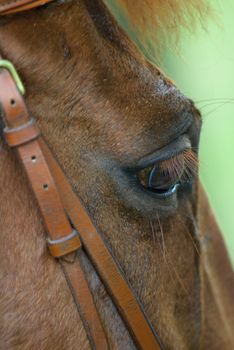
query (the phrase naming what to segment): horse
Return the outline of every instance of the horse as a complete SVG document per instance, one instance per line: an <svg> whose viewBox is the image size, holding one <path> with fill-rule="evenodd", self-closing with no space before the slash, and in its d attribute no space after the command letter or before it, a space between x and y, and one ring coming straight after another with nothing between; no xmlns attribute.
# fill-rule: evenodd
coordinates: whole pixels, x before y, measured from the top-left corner
<svg viewBox="0 0 234 350"><path fill-rule="evenodd" d="M233 327L234 321L233 299L234 291L233 272L221 234L204 191L197 176L197 156L201 126L201 114L191 100L182 94L171 80L156 66L146 59L101 0L54 1L36 9L0 18L0 53L14 63L27 89L26 101L28 106L65 173L74 191L81 199L105 243L126 277L165 349L231 349L234 345ZM1 349L37 349L44 350L92 348L81 318L76 308L59 263L49 255L45 239L45 230L37 203L28 184L26 176L15 156L4 141L1 127L0 150L0 223L1 243L0 247L1 277ZM111 349L136 349L137 346L88 255L82 250L80 260ZM120 3L136 25L138 17L144 19L142 26L157 12L156 28L167 29L173 22L178 26L183 13L196 11L195 1L168 1L166 6L159 1L140 1L132 2L120 0Z"/></svg>

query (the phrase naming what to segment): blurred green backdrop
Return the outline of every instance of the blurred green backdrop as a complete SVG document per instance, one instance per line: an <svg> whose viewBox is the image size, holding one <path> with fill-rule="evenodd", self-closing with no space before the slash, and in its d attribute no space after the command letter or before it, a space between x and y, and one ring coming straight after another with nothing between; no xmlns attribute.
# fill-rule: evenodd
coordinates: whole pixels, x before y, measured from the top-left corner
<svg viewBox="0 0 234 350"><path fill-rule="evenodd" d="M234 160L233 152L234 148L234 31L234 0L209 0L217 13L219 21L208 21L206 31L201 28L194 35L182 31L180 56L169 50L162 55L161 66L164 70L176 83L185 94L195 101L203 116L203 127L200 148L200 176L208 194L225 239L230 255L234 264ZM141 45L129 27L127 20L117 6L115 0L106 0L107 4L125 29L141 48Z"/></svg>
<svg viewBox="0 0 234 350"><path fill-rule="evenodd" d="M182 40L181 59L169 52L165 56L165 70L173 78L184 93L189 96L196 102L202 113L203 117L203 128L201 137L200 160L200 175L206 189L220 225L233 262L234 264L234 146L234 0L224 0L216 1L212 0L212 5L217 9L220 24L209 22L207 32L200 30L193 36L183 33Z"/></svg>

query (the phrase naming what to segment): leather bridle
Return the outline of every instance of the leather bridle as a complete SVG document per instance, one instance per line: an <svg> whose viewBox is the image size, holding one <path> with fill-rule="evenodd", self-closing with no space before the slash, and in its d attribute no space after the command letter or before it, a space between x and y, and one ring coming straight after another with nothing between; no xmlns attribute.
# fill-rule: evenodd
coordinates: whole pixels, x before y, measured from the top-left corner
<svg viewBox="0 0 234 350"><path fill-rule="evenodd" d="M48 236L47 241L48 247L51 254L61 266L86 332L92 349L102 350L109 349L108 341L80 262L80 253L83 248L86 252L134 340L137 348L147 350L157 350L162 348L157 335L151 325L125 277L95 227L89 215L74 192L63 171L44 140L35 120L30 117L23 97L24 87L13 65L0 57L0 100L3 118L5 139L9 147L13 148L26 174L40 209ZM14 1L4 0L0 5L0 15L5 15L27 10L49 3L54 0L20 0Z"/></svg>

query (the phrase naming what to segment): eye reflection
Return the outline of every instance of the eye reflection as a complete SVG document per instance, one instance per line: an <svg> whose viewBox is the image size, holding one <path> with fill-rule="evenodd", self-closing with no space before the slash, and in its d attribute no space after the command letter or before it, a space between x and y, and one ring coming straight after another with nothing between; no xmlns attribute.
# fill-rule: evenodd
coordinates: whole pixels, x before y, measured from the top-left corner
<svg viewBox="0 0 234 350"><path fill-rule="evenodd" d="M159 194L174 193L177 187L185 183L191 182L192 178L197 174L198 163L197 156L190 148L171 158L157 163L153 165L143 169L138 172L138 178L142 186L149 190L150 190Z"/></svg>

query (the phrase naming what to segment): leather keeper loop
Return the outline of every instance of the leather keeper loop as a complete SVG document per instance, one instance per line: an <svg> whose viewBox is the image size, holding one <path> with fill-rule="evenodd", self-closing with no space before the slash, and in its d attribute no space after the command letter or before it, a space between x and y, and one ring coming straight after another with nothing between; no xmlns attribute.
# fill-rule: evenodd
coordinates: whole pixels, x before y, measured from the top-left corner
<svg viewBox="0 0 234 350"><path fill-rule="evenodd" d="M30 119L30 121L26 123L21 126L14 128L10 128L6 127L4 130L4 134L7 142L10 147L16 147L22 145L31 141L35 139L40 135L40 131L38 127L36 125L34 119Z"/></svg>
<svg viewBox="0 0 234 350"><path fill-rule="evenodd" d="M71 234L68 235L63 238L55 240L51 240L50 238L47 238L47 241L48 247L52 256L56 258L60 258L81 248L81 243L80 239L76 230L73 230Z"/></svg>

